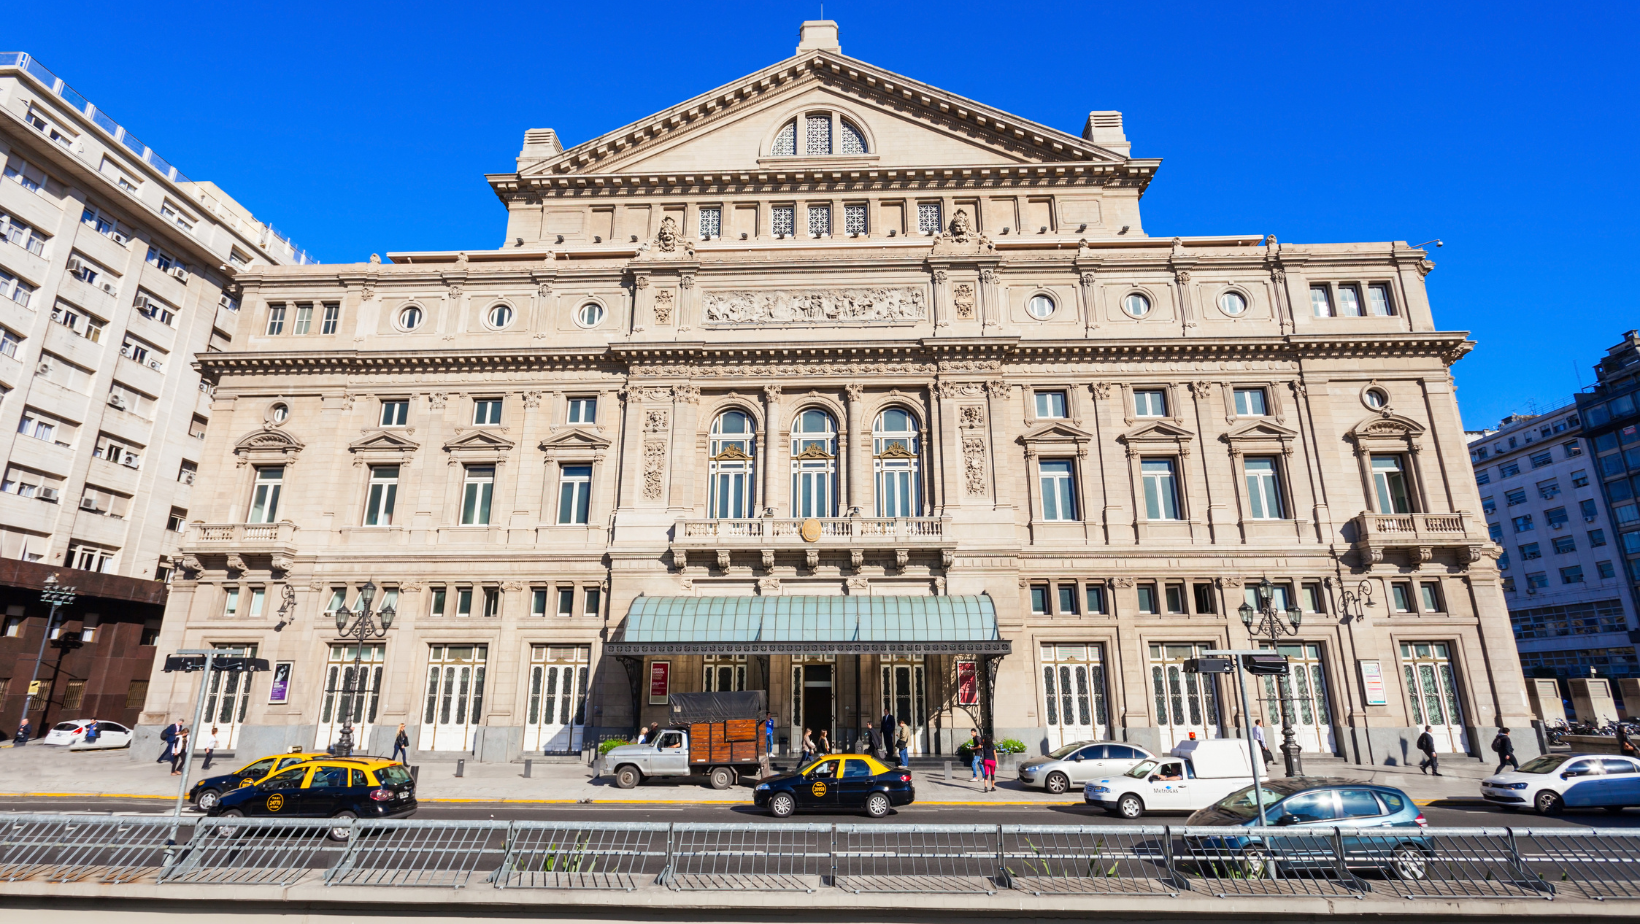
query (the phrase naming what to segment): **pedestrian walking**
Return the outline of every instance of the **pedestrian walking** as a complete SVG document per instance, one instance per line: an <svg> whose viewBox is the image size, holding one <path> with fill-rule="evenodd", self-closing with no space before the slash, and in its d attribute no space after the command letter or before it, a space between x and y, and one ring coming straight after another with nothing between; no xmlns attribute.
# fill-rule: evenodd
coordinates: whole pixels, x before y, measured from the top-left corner
<svg viewBox="0 0 1640 924"><path fill-rule="evenodd" d="M1633 757L1638 755L1636 746L1630 741L1625 723L1617 722L1615 729L1616 742L1619 754Z"/></svg>
<svg viewBox="0 0 1640 924"><path fill-rule="evenodd" d="M26 715L20 722L13 743L13 747L21 747L26 745L30 739L31 731L31 724Z"/></svg>
<svg viewBox="0 0 1640 924"><path fill-rule="evenodd" d="M180 720L176 720L162 730L160 737L164 745L156 762L161 763L173 762L176 747L175 740L183 727Z"/></svg>
<svg viewBox="0 0 1640 924"><path fill-rule="evenodd" d="M885 744L889 743L897 726L896 717L886 707L882 718L882 722L879 727L885 739Z"/></svg>
<svg viewBox="0 0 1640 924"><path fill-rule="evenodd" d="M213 725L207 732L203 733L198 745L204 752L204 757L201 767L202 771L209 769L213 758L214 750L219 745L219 729Z"/></svg>
<svg viewBox="0 0 1640 924"><path fill-rule="evenodd" d="M983 759L981 753L981 741L977 729L971 729L971 737L966 746L970 752L972 775L971 782L981 782L983 773Z"/></svg>
<svg viewBox="0 0 1640 924"><path fill-rule="evenodd" d="M172 740L171 775L181 775L183 766L188 752L188 746L189 730L178 721L179 731L175 733Z"/></svg>
<svg viewBox="0 0 1640 924"><path fill-rule="evenodd" d="M94 718L88 722L85 731L84 740L85 744L94 745L100 737L100 727L97 720Z"/></svg>
<svg viewBox="0 0 1640 924"><path fill-rule="evenodd" d="M902 720L899 724L895 740L895 744L898 752L898 766L903 767L909 767L910 728L906 722Z"/></svg>
<svg viewBox="0 0 1640 924"><path fill-rule="evenodd" d="M771 712L767 712L764 724L766 743L766 752L768 756L773 757L775 752L774 746L775 730L775 715Z"/></svg>
<svg viewBox="0 0 1640 924"><path fill-rule="evenodd" d="M886 758L886 746L881 733L868 720L865 724L865 735L868 752L879 759Z"/></svg>
<svg viewBox="0 0 1640 924"><path fill-rule="evenodd" d="M1256 719L1253 728L1253 737L1260 750L1263 761L1267 769L1273 762L1273 757L1267 746L1264 730L1261 719Z"/></svg>
<svg viewBox="0 0 1640 924"><path fill-rule="evenodd" d="M1438 769L1438 759L1432 734L1432 726L1426 725L1415 744L1416 748L1425 755L1423 760L1419 763L1420 770L1426 774L1432 773L1436 776L1441 776Z"/></svg>
<svg viewBox="0 0 1640 924"><path fill-rule="evenodd" d="M814 756L815 752L815 743L813 739L811 730L805 727L803 731L803 735L801 743L802 753L802 759L805 764L809 762Z"/></svg>
<svg viewBox="0 0 1640 924"><path fill-rule="evenodd" d="M995 779L997 762L995 745L991 736L987 735L982 740L980 749L984 779L983 792L995 792Z"/></svg>
<svg viewBox="0 0 1640 924"><path fill-rule="evenodd" d="M407 761L407 748L409 741L405 723L400 723L395 736L392 759L402 764Z"/></svg>
<svg viewBox="0 0 1640 924"><path fill-rule="evenodd" d="M827 730L822 728L815 744L816 753L815 756L823 756L831 753L832 749Z"/></svg>
<svg viewBox="0 0 1640 924"><path fill-rule="evenodd" d="M1492 743L1492 750L1499 755L1500 761L1493 774L1502 773L1504 766L1510 766L1517 770L1519 766L1515 756L1514 746L1509 734L1510 729L1506 727L1501 727Z"/></svg>

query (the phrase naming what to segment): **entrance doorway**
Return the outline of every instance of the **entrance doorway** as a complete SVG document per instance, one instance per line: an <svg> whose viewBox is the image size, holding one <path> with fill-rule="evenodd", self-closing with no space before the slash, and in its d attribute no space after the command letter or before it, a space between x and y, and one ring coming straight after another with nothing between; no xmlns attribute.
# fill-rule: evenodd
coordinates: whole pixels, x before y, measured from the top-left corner
<svg viewBox="0 0 1640 924"><path fill-rule="evenodd" d="M425 704L419 746L423 750L446 751L471 751L474 731L481 723L487 654L487 645L432 645L431 649Z"/></svg>
<svg viewBox="0 0 1640 924"><path fill-rule="evenodd" d="M317 749L324 750L336 743L342 729L351 720L354 730L353 741L355 754L368 754L371 728L375 722L383 672L384 645L367 645L359 652L356 645L331 645L325 672L325 685L315 745ZM354 676L354 660L356 653L359 658L358 676Z"/></svg>
<svg viewBox="0 0 1640 924"><path fill-rule="evenodd" d="M1428 724L1438 752L1467 753L1463 726L1464 722L1449 648L1446 643L1414 642L1400 644L1404 678L1414 725L1420 730Z"/></svg>
<svg viewBox="0 0 1640 924"><path fill-rule="evenodd" d="M248 672L228 672L212 671L201 723L207 731L213 726L218 729L218 749L230 750L236 747L238 732L246 717L251 683L255 674ZM217 644L212 646L216 650L237 651L247 657L256 657L257 645Z"/></svg>
<svg viewBox="0 0 1640 924"><path fill-rule="evenodd" d="M924 655L908 655L886 660L882 665L882 695L884 712L894 715L896 722L905 721L911 729L912 754L928 753L929 749L925 734L926 724L926 669ZM885 741L891 746L898 730L884 729Z"/></svg>
<svg viewBox="0 0 1640 924"><path fill-rule="evenodd" d="M1221 733L1217 692L1213 675L1189 673L1184 670L1185 662L1214 647L1209 644L1151 644L1149 648L1152 689L1157 726L1161 736L1161 746L1164 751L1172 749L1193 735L1200 739L1217 738Z"/></svg>
<svg viewBox="0 0 1640 924"><path fill-rule="evenodd" d="M1273 648L1288 658L1289 672L1287 680L1291 714L1296 740L1302 751L1336 754L1336 746L1319 643L1298 642L1276 646L1261 642L1260 648ZM1264 712L1268 733L1276 733L1270 744L1273 749L1282 734L1279 688L1276 676L1264 676Z"/></svg>
<svg viewBox="0 0 1640 924"><path fill-rule="evenodd" d="M1049 748L1053 749L1078 741L1107 739L1108 723L1102 644L1042 644L1044 713L1048 727Z"/></svg>
<svg viewBox="0 0 1640 924"><path fill-rule="evenodd" d="M793 694L792 711L793 733L791 738L793 750L800 751L803 731L806 727L818 746L820 733L825 731L834 751L841 748L836 736L834 698L835 656L828 656L826 661L794 664L792 670L792 686Z"/></svg>
<svg viewBox="0 0 1640 924"><path fill-rule="evenodd" d="M584 728L590 646L531 645L531 651L524 749L531 753L556 754L579 753Z"/></svg>

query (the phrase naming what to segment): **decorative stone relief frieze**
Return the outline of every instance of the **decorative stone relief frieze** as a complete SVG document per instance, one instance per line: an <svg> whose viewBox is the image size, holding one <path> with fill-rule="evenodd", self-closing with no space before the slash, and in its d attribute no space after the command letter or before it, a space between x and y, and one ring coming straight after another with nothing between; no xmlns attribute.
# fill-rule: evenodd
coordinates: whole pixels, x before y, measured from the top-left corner
<svg viewBox="0 0 1640 924"><path fill-rule="evenodd" d="M711 364L685 363L634 363L630 368L633 376L672 376L698 378L760 378L835 375L840 376L881 375L927 375L936 372L934 364L895 362L740 363ZM675 386L675 390L685 386Z"/></svg>
<svg viewBox="0 0 1640 924"><path fill-rule="evenodd" d="M858 287L796 291L790 290L729 290L703 293L702 316L706 323L743 325L809 323L905 323L928 319L928 308L924 290L913 287Z"/></svg>
<svg viewBox="0 0 1640 924"><path fill-rule="evenodd" d="M959 283L954 287L952 301L957 319L970 320L975 317L976 296L973 284Z"/></svg>
<svg viewBox="0 0 1640 924"><path fill-rule="evenodd" d="M674 298L671 290L663 290L656 293L654 299L654 315L657 325L671 325L672 319Z"/></svg>
<svg viewBox="0 0 1640 924"><path fill-rule="evenodd" d="M985 496L987 492L986 479L985 444L983 439L973 436L963 438L963 453L966 493L971 496Z"/></svg>
<svg viewBox="0 0 1640 924"><path fill-rule="evenodd" d="M669 430L669 416L667 411L663 409L650 409L645 412L644 427L644 433L661 433Z"/></svg>
<svg viewBox="0 0 1640 924"><path fill-rule="evenodd" d="M967 406L959 408L959 426L964 429L978 429L983 427L985 423L984 408L977 406Z"/></svg>
<svg viewBox="0 0 1640 924"><path fill-rule="evenodd" d="M665 440L654 439L645 441L643 452L643 492L646 499L655 500L661 498L664 488L664 469L667 445Z"/></svg>

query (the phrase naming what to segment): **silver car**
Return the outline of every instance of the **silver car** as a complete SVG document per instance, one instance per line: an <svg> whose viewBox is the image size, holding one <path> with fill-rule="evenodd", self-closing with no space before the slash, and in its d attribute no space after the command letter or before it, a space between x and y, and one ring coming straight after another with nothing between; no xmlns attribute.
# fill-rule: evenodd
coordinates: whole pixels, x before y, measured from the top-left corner
<svg viewBox="0 0 1640 924"><path fill-rule="evenodd" d="M1144 748L1123 743L1083 741L1065 745L1055 750L1045 757L1026 764L1020 768L1019 779L1026 786L1044 788L1048 793L1061 794L1088 781L1123 774L1143 760L1152 759L1155 755Z"/></svg>

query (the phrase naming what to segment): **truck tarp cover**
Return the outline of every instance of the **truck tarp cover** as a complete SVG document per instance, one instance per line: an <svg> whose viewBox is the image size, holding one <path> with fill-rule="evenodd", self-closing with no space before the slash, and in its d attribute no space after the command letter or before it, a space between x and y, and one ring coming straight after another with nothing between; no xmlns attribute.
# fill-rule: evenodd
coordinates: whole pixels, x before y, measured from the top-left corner
<svg viewBox="0 0 1640 924"><path fill-rule="evenodd" d="M670 720L673 725L685 725L699 723L763 718L767 710L765 691L739 692L674 693L670 695Z"/></svg>

